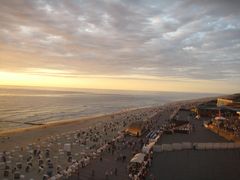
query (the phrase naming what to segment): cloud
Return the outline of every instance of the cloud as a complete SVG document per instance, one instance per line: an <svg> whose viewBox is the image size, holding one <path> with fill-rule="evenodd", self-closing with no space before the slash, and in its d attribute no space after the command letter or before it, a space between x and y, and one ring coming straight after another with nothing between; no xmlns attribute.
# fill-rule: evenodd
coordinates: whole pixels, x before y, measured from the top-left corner
<svg viewBox="0 0 240 180"><path fill-rule="evenodd" d="M158 1L120 1L116 0L110 1L104 0L82 1L76 0L62 1L52 0L54 1L40 0L36 1L26 0L10 1L0 1L0 44L1 50L0 69L15 71L26 71L30 69L54 69L58 72L67 71L76 74L102 75L111 76L132 76L139 75L143 76L189 78L193 79L232 80L239 82L240 78L239 70L240 66L240 15L239 11L240 5L239 0L192 0L176 1L172 0Z"/></svg>

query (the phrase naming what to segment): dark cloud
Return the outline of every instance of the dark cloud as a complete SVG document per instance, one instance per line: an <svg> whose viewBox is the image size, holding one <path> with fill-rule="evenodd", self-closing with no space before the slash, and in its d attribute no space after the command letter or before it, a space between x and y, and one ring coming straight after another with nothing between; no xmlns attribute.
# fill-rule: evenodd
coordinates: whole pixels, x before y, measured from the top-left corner
<svg viewBox="0 0 240 180"><path fill-rule="evenodd" d="M205 0L165 1L103 0L82 1L78 0L61 1L55 0L50 1L44 0L34 1L30 0L0 1L0 46L4 53L14 52L12 58L5 58L1 55L1 70L10 68L16 71L32 68L64 69L75 73L117 75L146 75L160 77L178 77L182 78L224 80L232 79L239 82L240 78L240 58L240 0ZM24 58L24 53L29 58Z"/></svg>

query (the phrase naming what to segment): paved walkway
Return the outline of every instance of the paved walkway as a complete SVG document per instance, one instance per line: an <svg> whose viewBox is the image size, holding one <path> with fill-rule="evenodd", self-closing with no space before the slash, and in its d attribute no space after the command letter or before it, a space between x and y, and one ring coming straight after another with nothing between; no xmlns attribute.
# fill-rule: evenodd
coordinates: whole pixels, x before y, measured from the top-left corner
<svg viewBox="0 0 240 180"><path fill-rule="evenodd" d="M123 180L128 179L127 167L128 163L133 156L133 152L139 152L141 148L140 147L139 138L127 136L125 139L126 142L137 142L136 146L123 145L122 142L117 143L117 148L122 148L118 150L117 150L112 154L111 149L110 152L104 152L102 156L102 161L101 161L99 156L97 159L92 160L90 164L84 168L80 168L79 172L79 176L76 172L71 178L68 179L75 180L107 180L105 179L112 180ZM126 158L123 162L122 158L118 160L115 160L119 157L123 157L121 156L126 156ZM105 174L107 171L109 175L108 179ZM117 175L115 175L115 168L117 168ZM93 173L93 169L94 171L94 176Z"/></svg>
<svg viewBox="0 0 240 180"><path fill-rule="evenodd" d="M228 179L237 180L236 177L240 177L240 154L239 150L215 150L203 151L183 150L185 151L157 153L154 153L153 161L148 178L146 179L151 180L154 174L155 180L162 179L166 180L191 179ZM104 152L102 161L98 158L92 161L91 164L84 168L80 168L79 174L74 175L69 179L74 180L128 180L127 169L127 165L129 161L133 156L133 152L138 153L140 150L140 138L138 138L127 136L124 142L136 142L137 146L124 146L120 141L117 146L121 149L115 151L114 154L108 152ZM178 117L184 120L188 120L195 126L195 131L189 135L185 134L163 135L157 144L180 142L226 142L226 140L206 129L202 125L203 120L196 120L189 116L191 114L186 111L181 111ZM169 114L165 113L158 118L162 120L159 121L155 128L158 129L158 124L160 127L164 120L169 120ZM121 155L125 155L127 159L123 162L120 160L116 161L117 157ZM117 168L117 175L114 174L115 168ZM108 177L104 174L108 172ZM94 175L92 174L94 169Z"/></svg>
<svg viewBox="0 0 240 180"><path fill-rule="evenodd" d="M211 180L215 179L222 180L228 179L229 180L238 180L240 176L240 149L235 149L233 150L197 150L199 151L189 150L176 151L168 152L154 153L152 165L150 169L150 174L146 180L158 180L162 179L167 180L186 180L190 179L201 180ZM192 117L189 117L190 113L186 111L180 111L179 118L183 120L188 120L195 126L195 131L190 134L178 134L168 135L164 134L158 142L158 144L181 142L228 142L223 138L210 131L202 126L203 120L196 120Z"/></svg>
<svg viewBox="0 0 240 180"><path fill-rule="evenodd" d="M183 151L166 152L158 153L154 153L152 167L151 165L150 173L154 175L156 180L164 179L165 180L210 180L239 180L240 174L240 150L213 150L203 151L185 150ZM148 177L147 180L152 180L152 178Z"/></svg>
<svg viewBox="0 0 240 180"><path fill-rule="evenodd" d="M228 142L224 138L212 132L204 127L203 126L203 120L197 120L190 116L190 112L185 111L181 111L177 114L179 114L179 120L189 120L191 124L193 124L195 130L190 134L179 134L177 133L172 135L170 134L164 134L160 139L157 144L165 144L183 142Z"/></svg>
<svg viewBox="0 0 240 180"><path fill-rule="evenodd" d="M143 146L142 142L146 143L147 141L146 134L140 138L128 136L125 137L123 142L121 141L116 143L116 148L117 150L112 154L111 149L110 152L104 152L102 155L102 160L101 162L99 157L96 159L92 160L88 166L79 169L79 174L77 173L73 175L68 179L73 180L107 180L105 179L112 180L125 180L129 179L127 170L127 166L129 162L134 155L135 154L141 152L142 146ZM158 115L151 117L152 121L160 120L159 119L159 113ZM123 162L122 159L117 161L116 159L123 156L126 156L126 158ZM115 167L117 170L117 175L115 175ZM109 176L107 178L106 176L106 172L108 172ZM94 174L93 176L93 172L94 170Z"/></svg>

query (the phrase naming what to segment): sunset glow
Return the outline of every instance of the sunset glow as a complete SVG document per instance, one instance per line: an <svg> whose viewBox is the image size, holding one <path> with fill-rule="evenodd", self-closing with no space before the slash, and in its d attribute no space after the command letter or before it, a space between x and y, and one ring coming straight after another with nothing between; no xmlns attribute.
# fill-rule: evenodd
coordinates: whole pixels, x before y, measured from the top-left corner
<svg viewBox="0 0 240 180"><path fill-rule="evenodd" d="M239 16L238 10L231 5L222 1L218 3L209 3L207 7L199 1L198 3L171 1L150 2L142 3L111 1L95 3L90 1L81 2L77 1L60 2L36 1L2 1L0 9L0 85L31 86L73 88L116 89L158 91L177 91L234 93L240 89L240 63L238 59L240 55ZM182 11L183 7L188 10Z"/></svg>
<svg viewBox="0 0 240 180"><path fill-rule="evenodd" d="M117 77L115 76L105 76L101 75L97 76L87 76L81 75L66 77L63 75L59 76L49 75L41 75L22 73L0 72L0 80L3 85L26 86L48 87L71 88L84 88L103 89L126 90L133 90L156 91L182 91L189 92L189 89L194 92L204 92L205 88L201 84L208 84L208 92L215 92L215 88L218 87L226 91L227 92L232 90L227 86L225 82L218 82L203 80L198 80L180 79L164 78L141 76L124 77L122 76ZM237 84L235 88L239 88Z"/></svg>

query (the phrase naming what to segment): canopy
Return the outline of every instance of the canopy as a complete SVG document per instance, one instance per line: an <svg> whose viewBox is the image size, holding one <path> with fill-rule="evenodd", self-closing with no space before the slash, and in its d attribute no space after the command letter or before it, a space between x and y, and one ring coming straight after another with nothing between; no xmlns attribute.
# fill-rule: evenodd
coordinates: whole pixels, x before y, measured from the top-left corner
<svg viewBox="0 0 240 180"><path fill-rule="evenodd" d="M142 151L144 153L149 153L153 146L154 146L155 142L150 142L149 144L145 146L146 145L143 146Z"/></svg>
<svg viewBox="0 0 240 180"><path fill-rule="evenodd" d="M143 153L139 153L135 155L130 161L130 163L134 163L134 162L138 163L142 163L144 160L145 154Z"/></svg>
<svg viewBox="0 0 240 180"><path fill-rule="evenodd" d="M224 120L227 119L221 116L219 117L215 117L215 120Z"/></svg>

